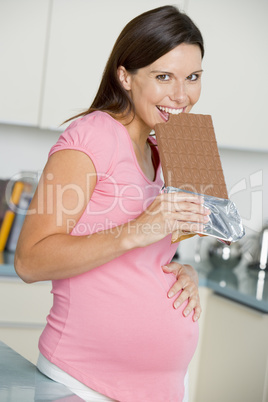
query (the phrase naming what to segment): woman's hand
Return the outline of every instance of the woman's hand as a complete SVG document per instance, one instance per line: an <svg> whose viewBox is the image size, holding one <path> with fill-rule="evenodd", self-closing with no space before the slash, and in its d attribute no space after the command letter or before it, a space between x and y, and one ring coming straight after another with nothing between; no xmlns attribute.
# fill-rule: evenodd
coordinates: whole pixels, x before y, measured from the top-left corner
<svg viewBox="0 0 268 402"><path fill-rule="evenodd" d="M195 232L202 232L204 224L206 224L209 220L210 211L203 206L203 197L198 195L180 192L159 194L143 213L131 222L131 228L133 228L132 244L133 248L139 247L143 247L158 241L172 233L178 237L179 234L189 234Z"/></svg>
<svg viewBox="0 0 268 402"><path fill-rule="evenodd" d="M167 296L171 298L181 291L180 295L176 299L174 303L174 308L177 308L181 305L188 299L188 303L186 307L183 312L184 316L188 316L194 309L193 321L197 321L200 317L201 313L201 309L198 288L198 275L192 266L186 264L184 265L177 262L172 262L168 265L161 267L165 273L172 273L176 275L177 280L174 284L170 289Z"/></svg>

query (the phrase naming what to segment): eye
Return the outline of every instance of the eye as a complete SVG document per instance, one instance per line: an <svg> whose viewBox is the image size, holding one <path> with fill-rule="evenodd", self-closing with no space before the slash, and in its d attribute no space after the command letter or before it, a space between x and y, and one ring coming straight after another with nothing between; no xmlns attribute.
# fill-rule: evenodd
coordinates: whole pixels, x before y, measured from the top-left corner
<svg viewBox="0 0 268 402"><path fill-rule="evenodd" d="M194 74L190 74L186 79L190 81L197 81L199 79L200 75L198 74L192 73Z"/></svg>
<svg viewBox="0 0 268 402"><path fill-rule="evenodd" d="M167 81L171 78L170 77L168 74L160 74L162 75L157 75L157 76L156 78L160 81Z"/></svg>

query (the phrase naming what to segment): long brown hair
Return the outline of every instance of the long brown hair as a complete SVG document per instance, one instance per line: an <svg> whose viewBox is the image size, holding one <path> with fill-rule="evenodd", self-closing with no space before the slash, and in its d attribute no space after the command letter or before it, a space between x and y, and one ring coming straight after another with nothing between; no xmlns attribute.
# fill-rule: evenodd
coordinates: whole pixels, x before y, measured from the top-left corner
<svg viewBox="0 0 268 402"><path fill-rule="evenodd" d="M112 114L123 114L128 115L131 113L135 114L135 108L133 103L127 92L123 87L118 79L117 70L119 66L124 66L127 71L133 74L139 69L151 64L156 60L182 43L199 45L203 58L204 52L204 45L202 36L198 28L188 16L180 11L174 6L163 6L146 12L138 16L129 22L122 31L115 43L105 68L99 88L93 101L89 109L67 120L66 122L78 117L84 116L96 110L105 111Z"/></svg>

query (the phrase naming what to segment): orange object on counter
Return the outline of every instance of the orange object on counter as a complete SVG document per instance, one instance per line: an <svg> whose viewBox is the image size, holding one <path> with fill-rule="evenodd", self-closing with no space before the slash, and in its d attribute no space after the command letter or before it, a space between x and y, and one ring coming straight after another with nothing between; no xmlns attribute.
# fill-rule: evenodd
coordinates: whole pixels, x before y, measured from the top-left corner
<svg viewBox="0 0 268 402"><path fill-rule="evenodd" d="M2 224L0 230L0 252L4 251L8 238L15 216L15 212L9 208L6 212L4 216ZM24 183L19 181L14 184L12 194L10 199L10 203L16 206L18 205L24 186Z"/></svg>

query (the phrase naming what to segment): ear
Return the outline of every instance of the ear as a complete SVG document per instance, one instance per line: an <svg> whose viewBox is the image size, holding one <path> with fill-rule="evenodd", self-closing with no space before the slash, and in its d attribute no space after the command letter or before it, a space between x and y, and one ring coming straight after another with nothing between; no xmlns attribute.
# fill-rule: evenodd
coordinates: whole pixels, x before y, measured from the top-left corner
<svg viewBox="0 0 268 402"><path fill-rule="evenodd" d="M117 74L120 81L125 90L129 91L130 89L131 91L131 76L123 66L119 66L117 70Z"/></svg>

